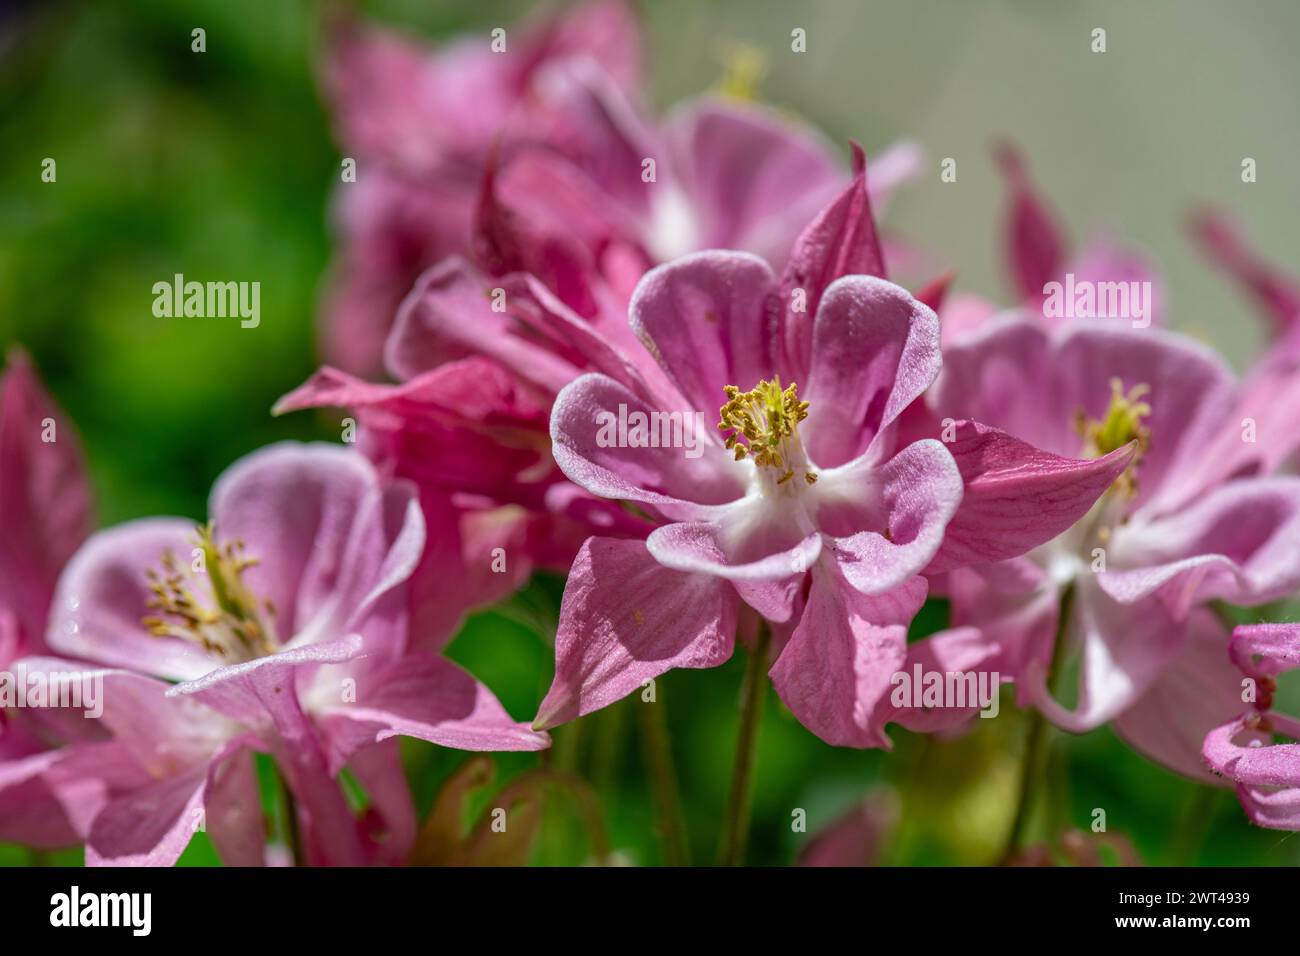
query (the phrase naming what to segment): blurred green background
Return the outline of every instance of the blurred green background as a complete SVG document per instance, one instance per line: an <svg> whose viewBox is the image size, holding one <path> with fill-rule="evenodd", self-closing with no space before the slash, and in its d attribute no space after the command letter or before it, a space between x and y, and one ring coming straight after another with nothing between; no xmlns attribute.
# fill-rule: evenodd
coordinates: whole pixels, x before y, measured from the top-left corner
<svg viewBox="0 0 1300 956"><path fill-rule="evenodd" d="M309 414L271 419L270 406L315 369L314 314L330 247L325 208L339 163L312 75L320 8L303 0L102 0L92 3L7 1L0 20L0 345L23 343L84 438L103 524L159 513L202 516L212 479L240 455L277 438L336 438L337 432ZM1188 206L1208 199L1233 209L1274 259L1300 269L1297 175L1300 5L1284 2L976 3L779 2L666 0L639 4L646 25L652 97L660 108L716 82L729 45L749 42L768 58L764 97L807 116L838 141L857 137L871 152L902 136L927 148L936 172L897 196L888 219L893 229L959 267L959 286L1005 299L997 232L1003 194L988 147L1003 136L1019 143L1077 241L1104 228L1148 248L1167 276L1172 324L1215 342L1240 368L1261 342L1256 327L1232 291L1203 267L1181 232ZM1010 706L959 741L921 740L898 730L895 753L836 750L806 733L769 693L761 740L750 862L788 864L809 836L791 829L795 809L806 810L809 834L879 786L898 789L903 813L884 859L894 863L985 863L995 859L1010 821L1024 727ZM1036 832L1088 826L1097 807L1148 863L1293 864L1300 860L1300 839L1248 827L1231 793L1196 787L1142 760L1105 730L1074 739L1053 731L1054 816L1035 821ZM666 709L695 861L712 860L727 789L743 658L712 672L674 672L659 682L658 702ZM636 864L661 862L641 748L636 696L557 732L553 766L579 771L597 788L615 851ZM551 655L536 620L554 606L557 582L540 582L511 607L474 617L450 652L494 689L517 718L531 714L550 680ZM234 320L157 320L150 286L175 274L261 281L261 326L246 331ZM532 5L480 0L393 0L358 5L375 17L433 36L512 23ZM559 797L550 803L535 859L545 863L582 863L588 847ZM465 755L415 743L405 748L421 809ZM537 764L536 756L498 758L499 782ZM183 862L213 863L211 847L200 834ZM1092 27L1108 29L1108 53L1092 55L1087 45ZM789 53L789 30L808 29L809 54ZM937 161L957 157L958 182L939 183ZM1258 160L1259 182L1240 183L1241 157ZM917 634L943 626L940 605L918 621ZM190 30L207 29L207 53L190 53ZM39 179L44 157L57 159L57 184ZM23 850L0 847L0 862L24 862Z"/></svg>

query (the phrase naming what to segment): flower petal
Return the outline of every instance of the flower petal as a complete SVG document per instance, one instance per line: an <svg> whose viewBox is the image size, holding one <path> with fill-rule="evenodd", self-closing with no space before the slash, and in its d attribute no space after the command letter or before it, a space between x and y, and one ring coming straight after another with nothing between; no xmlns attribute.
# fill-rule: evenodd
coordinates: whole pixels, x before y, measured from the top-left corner
<svg viewBox="0 0 1300 956"><path fill-rule="evenodd" d="M814 323L810 375L803 397L809 402L809 417L801 429L811 459L825 469L843 464L862 454L876 435L890 425L933 382L941 366L938 320L933 311L900 287L880 278L850 275L833 282L822 297Z"/></svg>
<svg viewBox="0 0 1300 956"><path fill-rule="evenodd" d="M788 621L806 571L816 560L822 548L821 535L816 532L809 534L765 505L763 499L748 499L726 508L716 521L668 524L653 531L646 540L646 548L661 565L680 571L717 576L731 581L743 599L771 623Z"/></svg>
<svg viewBox="0 0 1300 956"><path fill-rule="evenodd" d="M79 443L71 425L46 394L24 352L15 348L8 354L8 365L0 380L0 607L8 607L15 617L20 645L10 653L37 653L43 649L45 618L60 570L92 529L90 490ZM8 659L0 654L0 665Z"/></svg>
<svg viewBox="0 0 1300 956"><path fill-rule="evenodd" d="M168 551L185 561L195 546L194 523L180 518L157 518L131 522L94 534L72 558L60 578L50 612L47 639L49 646L62 654L117 666L142 673L175 680L191 680L213 669L215 659L195 646L177 639L152 636L141 623L143 618L154 613L147 605L151 596L145 572L160 570L162 557Z"/></svg>
<svg viewBox="0 0 1300 956"><path fill-rule="evenodd" d="M1259 604L1285 596L1300 583L1300 478L1285 477L1272 479L1246 479L1222 486L1179 512L1145 525L1123 529L1112 549L1122 568L1101 573L1097 578L1105 592L1121 603L1131 604L1158 593L1175 616L1183 616L1192 605L1216 599L1243 605Z"/></svg>
<svg viewBox="0 0 1300 956"><path fill-rule="evenodd" d="M769 316L768 304L775 291L775 279L768 264L755 256L738 252L708 251L686 256L648 271L637 286L628 310L631 327L682 394L689 407L711 417L725 402L724 386L732 384L744 391L773 376L774 316Z"/></svg>
<svg viewBox="0 0 1300 956"><path fill-rule="evenodd" d="M729 583L711 576L674 571L659 565L640 542L590 538L576 557L565 590L556 640L556 674L533 723L536 729L548 728L605 707L674 667L704 668L717 666L731 657L736 629L736 599Z"/></svg>
<svg viewBox="0 0 1300 956"><path fill-rule="evenodd" d="M844 175L835 160L833 150L811 128L793 124L771 109L706 95L671 112L665 123L674 171L699 222L693 248L738 249L753 252L771 262L783 263L799 230L844 186ZM736 383L744 390L751 385Z"/></svg>
<svg viewBox="0 0 1300 956"><path fill-rule="evenodd" d="M820 561L814 570L812 588L800 622L769 673L777 693L804 726L830 745L864 748L890 746L882 725L872 719L878 702L888 694L891 677L902 665L907 655L906 626L883 622L878 599L864 595L848 584L834 566Z"/></svg>
<svg viewBox="0 0 1300 956"><path fill-rule="evenodd" d="M452 662L434 655L409 655L388 665L359 671L356 678L354 702L337 703L321 712L329 737L332 767L340 767L364 746L398 736L414 737L454 749L477 751L543 750L550 745L549 737L513 720L489 689Z"/></svg>
<svg viewBox="0 0 1300 956"><path fill-rule="evenodd" d="M876 594L892 589L918 573L933 559L943 540L944 530L962 501L962 481L956 465L944 445L934 440L923 440L910 445L883 465L873 467L867 455L841 468L825 473L813 488L817 496L817 522L822 531L834 538L832 550L848 582L863 593Z"/></svg>
<svg viewBox="0 0 1300 956"><path fill-rule="evenodd" d="M942 573L963 565L988 564L1019 556L1052 539L1083 517L1131 462L1137 449L1133 443L1098 459L1068 459L1038 449L999 430L974 422L954 423L955 440L945 443L963 477L964 491L960 507L947 526L942 547L929 566L927 574Z"/></svg>
<svg viewBox="0 0 1300 956"><path fill-rule="evenodd" d="M1186 644L1162 674L1134 704L1115 719L1113 725L1117 733L1136 750L1157 762L1186 776L1212 783L1220 782L1206 767L1202 754L1204 738L1210 730L1236 717L1244 708L1240 676L1226 665L1228 636L1222 626L1209 611L1198 610L1190 617Z"/></svg>
<svg viewBox="0 0 1300 956"><path fill-rule="evenodd" d="M383 487L373 467L361 456L340 446L286 442L262 448L230 466L213 487L209 509L219 540L242 540L258 564L247 569L244 580L252 593L271 600L281 641L331 640L346 628L363 630L373 641L400 642L401 635L391 616L406 607L395 593L413 573L425 545L424 523L411 485L402 481Z"/></svg>
<svg viewBox="0 0 1300 956"><path fill-rule="evenodd" d="M1135 605L1120 605L1109 598L1095 582L1085 577L1076 580L1071 625L1072 642L1080 648L1078 688L1074 710L1067 710L1052 695L1046 686L1045 665L1032 663L1022 677L1038 709L1054 723L1073 733L1083 733L1115 718L1139 699L1166 670L1186 643L1187 625L1172 618L1161 603L1153 598Z"/></svg>
<svg viewBox="0 0 1300 956"><path fill-rule="evenodd" d="M835 279L852 274L886 277L885 265L873 217L866 181L866 159L861 147L853 143L855 176L849 185L816 216L796 239L780 283L782 301L786 307L782 332L783 368L793 381L804 381L811 361L814 319L824 291ZM804 295L803 309L791 309L791 298L797 290Z"/></svg>
<svg viewBox="0 0 1300 956"><path fill-rule="evenodd" d="M551 421L552 454L568 479L599 497L645 502L668 509L691 511L688 501L708 505L728 503L744 495L743 472L729 463L727 453L706 432L704 413L687 410L664 412L651 406L617 382L602 375L585 375L565 388L556 399Z"/></svg>

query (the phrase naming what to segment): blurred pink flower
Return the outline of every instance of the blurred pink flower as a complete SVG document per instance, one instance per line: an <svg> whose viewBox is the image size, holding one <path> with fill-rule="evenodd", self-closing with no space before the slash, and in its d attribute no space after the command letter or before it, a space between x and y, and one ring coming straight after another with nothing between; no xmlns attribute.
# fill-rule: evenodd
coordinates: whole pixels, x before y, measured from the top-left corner
<svg viewBox="0 0 1300 956"><path fill-rule="evenodd" d="M297 800L305 854L311 863L357 864L378 853L399 858L414 838L414 822L392 737L401 734L470 750L535 750L547 746L547 738L512 720L488 690L450 662L409 646L407 584L424 550L426 527L411 484L383 483L363 457L333 446L284 444L265 448L230 467L213 488L210 523L197 529L185 519L159 518L131 522L93 535L60 576L47 637L52 651L106 664L103 726L112 737L56 750L42 776L84 826L90 863L166 864L175 861L201 818L219 849L239 863L262 862L262 821L251 769L250 750L271 753ZM388 839L374 846L351 813L334 778L345 765L352 769L387 822ZM75 670L68 662L34 658L30 668Z"/></svg>
<svg viewBox="0 0 1300 956"><path fill-rule="evenodd" d="M1204 740L1204 758L1213 772L1236 782L1237 794L1250 820L1261 827L1300 831L1300 720L1272 710L1277 675L1300 667L1300 624L1248 624L1234 630L1229 650L1233 663L1250 681L1242 680L1240 700L1254 704L1245 713L1209 732ZM1274 743L1277 737L1289 738L1290 743ZM1246 686L1254 692L1247 696Z"/></svg>
<svg viewBox="0 0 1300 956"><path fill-rule="evenodd" d="M798 230L844 185L844 173L829 145L811 129L761 105L708 95L680 105L661 122L648 119L638 91L639 42L631 15L621 2L588 3L508 37L505 52L492 53L487 34L428 53L381 30L344 19L332 30L324 82L343 144L359 156L357 182L341 185L336 220L343 241L323 313L326 359L343 370L370 377L379 371L385 337L399 303L423 270L454 254L464 256L492 277L528 271L585 320L606 309L619 316L635 283L650 265L704 248L739 248L782 263ZM870 186L877 200L921 169L920 149L906 142L882 153Z"/></svg>
<svg viewBox="0 0 1300 956"><path fill-rule="evenodd" d="M1141 451L1086 519L1022 559L955 571L947 581L955 624L975 626L1002 649L1001 672L1016 676L1021 703L1032 703L1058 725L1078 733L1110 721L1136 748L1186 774L1202 774L1198 742L1204 731L1234 713L1234 687L1214 654L1228 638L1206 605L1214 599L1248 606L1280 598L1300 584L1300 477L1257 477L1226 481L1202 466L1208 448L1246 439L1233 412L1237 393L1231 374L1211 350L1166 331L1129 329L1116 323L1075 322L1050 333L1039 323L1015 315L1003 317L945 348L945 369L927 399L935 417L967 416L998 426L1058 455L1103 454L1122 443L1138 441ZM1078 702L1069 710L1052 695L1047 682L1056 654L1079 654ZM1071 594L1066 624L1059 621L1062 597ZM1055 635L1064 626L1065 646L1054 649Z"/></svg>
<svg viewBox="0 0 1300 956"><path fill-rule="evenodd" d="M797 865L811 867L865 867L883 865L885 848L897 825L901 814L900 800L894 790L882 789L872 793L813 835L798 855Z"/></svg>

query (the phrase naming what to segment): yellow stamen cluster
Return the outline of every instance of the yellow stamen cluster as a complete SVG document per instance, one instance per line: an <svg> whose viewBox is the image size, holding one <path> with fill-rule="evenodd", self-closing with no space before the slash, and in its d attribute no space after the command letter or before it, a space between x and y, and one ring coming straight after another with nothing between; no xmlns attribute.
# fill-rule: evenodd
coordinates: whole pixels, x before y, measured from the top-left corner
<svg viewBox="0 0 1300 956"><path fill-rule="evenodd" d="M184 566L169 549L161 556L162 573L148 569L146 576L152 595L146 605L157 613L143 618L142 623L153 636L178 638L198 645L210 653L235 660L246 660L273 653L279 645L271 623L275 609L270 601L259 601L242 580L243 571L258 564L257 559L246 556L244 542L237 540L220 547L216 542L212 523L197 527L195 543L202 556L201 570ZM211 605L199 599L195 585L201 576L206 576L211 597Z"/></svg>
<svg viewBox="0 0 1300 956"><path fill-rule="evenodd" d="M1121 379L1114 378L1110 380L1111 394L1110 405L1101 421L1088 418L1082 408L1076 411L1076 428L1084 440L1082 455L1088 458L1102 457L1134 441L1138 443L1138 450L1131 464L1116 481L1116 486L1130 498L1137 493L1135 471L1142 456L1150 445L1150 431L1141 421L1152 412L1151 406L1142 400L1151 390L1145 383L1134 386L1125 392Z"/></svg>
<svg viewBox="0 0 1300 956"><path fill-rule="evenodd" d="M795 476L793 446L798 446L797 425L807 417L809 403L798 399L796 384L792 383L783 390L778 376L771 381L762 381L748 392L742 392L734 385L723 386L728 401L721 407L718 427L725 435L725 447L733 450L737 461L750 457L758 467L770 467L782 472L776 484L783 484ZM803 479L809 484L816 482L817 474L805 470ZM802 452L796 457L802 461Z"/></svg>

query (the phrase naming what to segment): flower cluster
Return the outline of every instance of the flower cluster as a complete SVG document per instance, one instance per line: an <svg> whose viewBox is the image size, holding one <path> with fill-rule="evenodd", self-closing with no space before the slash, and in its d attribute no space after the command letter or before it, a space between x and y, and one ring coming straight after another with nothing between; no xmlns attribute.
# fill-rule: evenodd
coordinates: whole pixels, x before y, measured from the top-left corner
<svg viewBox="0 0 1300 956"><path fill-rule="evenodd" d="M359 171L337 194L338 251L322 321L325 366L280 401L275 412L341 407L360 424L355 445L276 444L249 454L216 479L205 521L160 516L93 531L87 479L75 439L20 352L11 354L0 403L0 669L103 684L102 716L63 706L0 709L0 838L45 847L84 843L90 864L172 864L201 824L226 863L269 860L253 755L267 755L284 782L298 863L405 863L417 858L417 824L395 737L481 751L546 749L549 730L610 705L676 668L716 668L743 646L803 728L835 747L890 748L890 724L920 733L959 732L990 700L940 701L898 692L900 674L994 675L1020 706L1076 734L1107 724L1148 759L1211 785L1232 781L1252 822L1300 830L1300 762L1297 721L1272 709L1277 674L1300 665L1296 624L1225 625L1225 608L1270 606L1300 589L1300 477L1289 467L1300 444L1300 285L1263 264L1219 213L1200 213L1193 230L1210 257L1274 319L1275 342L1241 381L1209 347L1165 328L1164 296L1147 260L1110 238L1068 254L1067 240L1013 149L998 151L1010 192L1004 247L1018 300L1005 306L953 291L951 275L908 288L889 277L910 251L876 225L887 195L922 167L918 148L903 142L872 160L851 143L849 164L813 130L732 90L691 100L658 119L642 103L637 27L622 3L597 0L511 30L507 47L468 37L436 50L348 16L330 21L321 78L345 150ZM531 722L516 722L483 684L442 655L467 611L506 599L538 570L567 574L554 640L555 675ZM1052 286L1151 289L1140 308L1059 315ZM945 599L950 626L911 642L908 628L928 599ZM863 846L876 846L879 812L845 819ZM358 816L343 777L359 781L370 803ZM807 856L838 858L824 838ZM601 431L609 415L638 427Z"/></svg>

